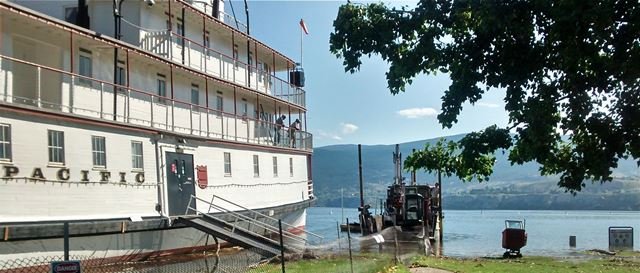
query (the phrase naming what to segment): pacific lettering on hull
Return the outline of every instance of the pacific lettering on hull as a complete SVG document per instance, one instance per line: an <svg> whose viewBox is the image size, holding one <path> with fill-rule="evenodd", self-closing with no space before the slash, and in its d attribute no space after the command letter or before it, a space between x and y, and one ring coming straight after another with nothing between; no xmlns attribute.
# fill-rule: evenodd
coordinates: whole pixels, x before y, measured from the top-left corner
<svg viewBox="0 0 640 273"><path fill-rule="evenodd" d="M94 171L95 175L91 175L92 173L87 170L79 170L79 182L91 182L90 177L99 178L98 182L103 183L111 182L110 180L112 176L110 171ZM14 178L20 173L20 169L16 166L8 165L3 165L4 175L2 178L7 179ZM70 181L72 171L68 168L60 168L56 173L56 179L60 181ZM32 170L30 177L31 179L42 180L47 180L42 169L37 167ZM142 183L145 182L145 177L143 172L138 172L133 176L133 180L138 183ZM127 183L127 172L118 172L117 178L120 183Z"/></svg>

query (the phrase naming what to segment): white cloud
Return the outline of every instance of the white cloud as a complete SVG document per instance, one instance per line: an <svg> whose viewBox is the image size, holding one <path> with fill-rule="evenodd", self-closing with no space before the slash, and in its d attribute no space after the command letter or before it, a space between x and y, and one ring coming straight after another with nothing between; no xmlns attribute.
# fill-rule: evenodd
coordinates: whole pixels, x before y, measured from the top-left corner
<svg viewBox="0 0 640 273"><path fill-rule="evenodd" d="M397 111L397 114L406 118L414 119L417 118L428 117L437 115L439 113L433 108L408 108L410 109L405 109Z"/></svg>
<svg viewBox="0 0 640 273"><path fill-rule="evenodd" d="M359 127L353 124L347 123L342 123L340 124L342 133L344 135L353 133L359 129Z"/></svg>
<svg viewBox="0 0 640 273"><path fill-rule="evenodd" d="M480 102L475 103L476 106L486 107L491 108L497 108L501 106L501 105L494 103Z"/></svg>
<svg viewBox="0 0 640 273"><path fill-rule="evenodd" d="M324 132L326 131L318 130L316 136L317 138L322 139L330 139L337 140L341 140L343 139L339 136L335 134Z"/></svg>

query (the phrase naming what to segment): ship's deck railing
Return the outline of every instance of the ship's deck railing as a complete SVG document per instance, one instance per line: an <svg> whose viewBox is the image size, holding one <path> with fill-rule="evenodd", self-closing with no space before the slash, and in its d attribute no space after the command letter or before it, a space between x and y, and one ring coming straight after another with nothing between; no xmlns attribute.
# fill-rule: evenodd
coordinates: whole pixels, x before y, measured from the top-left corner
<svg viewBox="0 0 640 273"><path fill-rule="evenodd" d="M192 6L206 14L216 18L227 25L241 32L246 33L247 31L247 25L239 20L233 16L222 11L215 11L212 5L202 0L185 0L184 2L192 5Z"/></svg>
<svg viewBox="0 0 640 273"><path fill-rule="evenodd" d="M32 63L6 56L0 55L4 69L11 67L4 77L0 77L1 98L3 103L39 108L79 116L108 120L114 120L135 126L153 128L188 135L256 144L291 148L301 150L312 150L312 134L299 130L288 131L286 127L276 131L275 123L269 120L269 114L260 114L257 118L225 112L166 97L129 87L123 86L65 71ZM115 97L117 108L114 114L114 90L118 91ZM280 133L280 140L276 142L276 133ZM20 81L15 78L25 79Z"/></svg>
<svg viewBox="0 0 640 273"><path fill-rule="evenodd" d="M153 32L145 32L139 46L143 49L174 61L183 63L187 66L218 78L239 84L247 88L266 93L288 102L305 107L306 103L305 98L305 91L301 88L295 86L258 66L257 63L253 64L249 64L222 53L193 40L170 31L157 31Z"/></svg>
<svg viewBox="0 0 640 273"><path fill-rule="evenodd" d="M277 226L279 219L274 218L254 210L249 209L220 197L214 195L210 201L191 195L185 214L186 215L193 211L197 214L205 214L225 222L231 223L233 227L232 232L241 225L244 230L249 231L261 237L270 239L260 234L279 234L279 227ZM322 241L323 237L319 235L291 225L282 221L282 233L284 237L303 245L310 244L312 240L306 236L312 237L314 242L319 243ZM215 213L222 213L227 220L221 219L224 217L215 217ZM296 235L288 230L294 230L307 236ZM213 203L217 200L222 200L225 205ZM199 208L199 205L205 204L206 210ZM234 220L228 220L230 218Z"/></svg>

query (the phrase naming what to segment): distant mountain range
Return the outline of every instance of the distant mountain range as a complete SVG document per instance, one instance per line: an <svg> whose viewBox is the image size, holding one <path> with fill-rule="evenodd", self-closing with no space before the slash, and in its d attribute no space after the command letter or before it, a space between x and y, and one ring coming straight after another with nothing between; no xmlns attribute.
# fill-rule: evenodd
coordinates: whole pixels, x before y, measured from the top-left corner
<svg viewBox="0 0 640 273"><path fill-rule="evenodd" d="M507 159L508 153L498 153L493 175L488 182L479 183L475 181L464 183L455 178L443 178L444 205L446 209L519 209L572 210L576 209L591 210L640 210L640 170L633 160L622 160L614 173L615 181L602 184L598 183L588 184L586 189L574 196L561 189L556 185L558 178L540 176L536 162L512 166ZM357 145L348 144L319 147L314 149L313 166L314 194L318 197L318 206L327 206L340 207L342 202L347 207L357 207L359 203L358 164ZM362 145L362 164L365 193L365 202L379 208L381 200L386 196L386 188L393 180L393 167L392 154L396 145ZM426 142L435 144L438 139L430 139L399 144L403 160L414 149L423 149ZM433 184L436 179L435 175L419 171L416 178L419 184ZM445 138L456 141L465 135L453 135ZM409 173L404 173L407 183L410 178Z"/></svg>

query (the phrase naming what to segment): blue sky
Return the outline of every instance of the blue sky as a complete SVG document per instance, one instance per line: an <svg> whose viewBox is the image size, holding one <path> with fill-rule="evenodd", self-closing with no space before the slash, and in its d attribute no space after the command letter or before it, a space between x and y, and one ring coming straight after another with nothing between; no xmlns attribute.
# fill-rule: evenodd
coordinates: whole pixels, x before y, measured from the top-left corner
<svg viewBox="0 0 640 273"><path fill-rule="evenodd" d="M393 144L469 132L482 129L493 124L504 126L508 121L503 102L504 90L490 90L476 106L466 104L456 124L450 129L445 129L437 122L436 115L440 111L441 99L450 82L448 74L424 75L418 76L405 92L394 96L388 91L385 74L389 66L378 57L363 60L361 70L355 74L345 73L341 61L329 52L329 35L339 7L347 1L263 1L249 1L249 10L252 35L295 60L300 61L300 27L298 23L301 18L306 22L310 33L304 37L304 45L303 66L305 70L308 114L307 115L308 129L314 136L314 147L338 144ZM244 18L244 6L242 1L232 1L237 16ZM228 12L230 5L226 2Z"/></svg>

